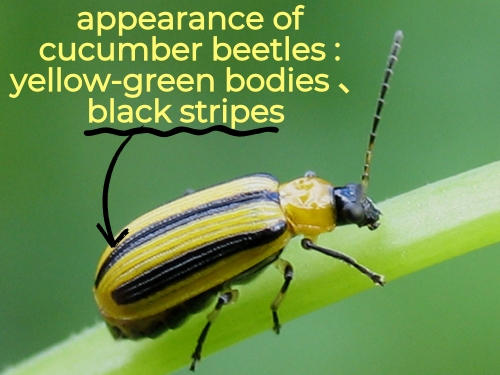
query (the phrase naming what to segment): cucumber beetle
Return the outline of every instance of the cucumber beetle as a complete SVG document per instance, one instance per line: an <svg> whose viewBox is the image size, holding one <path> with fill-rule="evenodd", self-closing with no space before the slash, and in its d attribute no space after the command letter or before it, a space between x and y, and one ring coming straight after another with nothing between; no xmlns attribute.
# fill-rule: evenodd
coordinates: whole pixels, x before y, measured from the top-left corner
<svg viewBox="0 0 500 375"><path fill-rule="evenodd" d="M369 180L372 152L384 100L403 37L400 30L395 35L376 108L360 183L336 187L309 171L304 177L281 184L270 174L256 174L243 177L196 192L191 192L140 217L127 226L129 233L115 248L107 247L99 262L94 285L94 295L101 314L115 338L139 339L145 337L154 338L166 331L181 326L189 315L199 312L217 300L198 339L192 358L191 371L201 358L202 348L210 328L223 306L237 299L238 293L234 286L250 280L269 265L276 261L285 278L271 306L273 329L277 334L281 328L278 309L294 276L292 264L281 258L281 253L292 237L302 235L302 248L320 252L349 264L380 286L384 284L384 278L345 254L318 246L315 242L318 236L339 226L353 224L373 230L379 226L380 212L366 195Z"/></svg>

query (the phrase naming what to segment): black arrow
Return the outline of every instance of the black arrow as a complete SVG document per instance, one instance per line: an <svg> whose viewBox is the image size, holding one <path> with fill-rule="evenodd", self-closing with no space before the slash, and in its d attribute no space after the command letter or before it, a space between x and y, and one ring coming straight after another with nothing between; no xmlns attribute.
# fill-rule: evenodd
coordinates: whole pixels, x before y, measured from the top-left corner
<svg viewBox="0 0 500 375"><path fill-rule="evenodd" d="M108 194L111 177L113 169L121 152L133 136L131 133L120 146L116 152L111 162L106 175L104 183L102 201L104 222L105 224L106 230L98 223L96 226L106 240L110 247L114 248L128 233L128 228L125 228L118 236L115 241L113 234L110 223L108 209Z"/></svg>

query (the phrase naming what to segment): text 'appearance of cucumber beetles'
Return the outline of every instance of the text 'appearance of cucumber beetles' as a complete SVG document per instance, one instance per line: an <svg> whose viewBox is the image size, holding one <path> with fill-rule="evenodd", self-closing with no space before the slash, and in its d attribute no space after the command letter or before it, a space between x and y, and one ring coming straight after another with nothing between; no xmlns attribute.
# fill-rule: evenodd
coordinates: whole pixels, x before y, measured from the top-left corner
<svg viewBox="0 0 500 375"><path fill-rule="evenodd" d="M129 233L115 248L108 247L99 262L94 285L95 300L114 338L139 339L145 337L154 338L167 330L179 327L188 316L204 309L218 296L214 309L207 317L207 322L200 335L192 357L191 371L201 357L202 347L211 326L223 306L235 300L239 293L232 286L249 280L276 260L285 280L271 306L274 332L279 333L280 325L277 311L293 277L292 265L279 257L292 236L303 235L301 244L304 249L312 249L345 262L367 276L376 284L383 285L384 279L345 254L315 245L318 235L332 230L337 226L352 224L372 230L377 228L380 212L366 195L373 147L388 84L404 36L399 30L395 35L375 113L367 151L361 183L336 187L312 173L282 185L273 176L266 174L250 175L183 196L140 217L127 226Z"/></svg>

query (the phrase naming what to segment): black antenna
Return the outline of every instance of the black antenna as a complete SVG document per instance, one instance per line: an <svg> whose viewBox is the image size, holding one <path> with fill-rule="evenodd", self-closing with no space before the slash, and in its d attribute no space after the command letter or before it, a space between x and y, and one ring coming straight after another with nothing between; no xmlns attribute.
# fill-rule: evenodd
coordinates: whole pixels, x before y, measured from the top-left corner
<svg viewBox="0 0 500 375"><path fill-rule="evenodd" d="M371 161L373 148L376 137L376 133L378 125L381 119L381 113L384 103L384 99L389 87L389 81L393 73L393 67L398 60L397 56L400 49L403 38L403 34L401 30L398 30L395 34L389 57L382 84L380 93L377 102L377 106L369 139L367 151L366 151L364 168L361 180L361 184L363 189L363 193L366 194L368 186L370 174Z"/></svg>

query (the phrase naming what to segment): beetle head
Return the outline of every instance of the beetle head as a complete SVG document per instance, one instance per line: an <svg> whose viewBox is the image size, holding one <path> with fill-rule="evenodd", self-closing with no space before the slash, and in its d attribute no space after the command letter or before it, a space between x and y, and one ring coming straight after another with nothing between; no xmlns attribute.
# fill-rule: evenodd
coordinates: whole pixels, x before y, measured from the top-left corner
<svg viewBox="0 0 500 375"><path fill-rule="evenodd" d="M366 226L371 230L376 229L379 225L378 219L381 213L374 205L371 199L365 196L361 184L349 184L342 187L334 187L333 192L337 217L337 226L351 224L355 224L361 227Z"/></svg>

